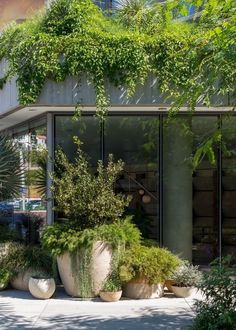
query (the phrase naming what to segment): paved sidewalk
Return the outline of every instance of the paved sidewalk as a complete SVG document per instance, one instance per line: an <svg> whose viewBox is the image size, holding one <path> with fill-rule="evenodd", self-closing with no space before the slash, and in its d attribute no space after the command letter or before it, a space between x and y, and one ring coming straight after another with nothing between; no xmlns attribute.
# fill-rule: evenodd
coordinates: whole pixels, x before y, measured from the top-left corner
<svg viewBox="0 0 236 330"><path fill-rule="evenodd" d="M191 308L195 299L200 299L200 295L196 293L193 298L181 299L183 298L176 298L171 294L167 294L163 298L151 300L129 300L125 299L115 303L108 303L102 302L98 299L88 300L84 300L68 297L62 289L58 289L53 299L46 300L38 300L33 298L29 292L10 290L0 291L0 330L11 329L67 329L92 330L96 329L101 330L109 329L114 330L141 330L164 329L168 330L187 329L191 324L194 314Z"/></svg>

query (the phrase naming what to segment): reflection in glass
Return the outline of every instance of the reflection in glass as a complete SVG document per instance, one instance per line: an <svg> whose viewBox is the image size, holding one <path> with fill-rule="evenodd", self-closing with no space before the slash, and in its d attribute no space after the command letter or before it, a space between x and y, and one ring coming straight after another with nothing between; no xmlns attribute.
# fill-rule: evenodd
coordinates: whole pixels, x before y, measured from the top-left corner
<svg viewBox="0 0 236 330"><path fill-rule="evenodd" d="M76 150L76 146L73 140L75 136L79 138L83 144L82 148L89 157L90 162L92 166L96 166L97 162L100 157L100 128L98 119L93 116L82 117L77 121L73 120L73 116L55 116L55 148L60 146L67 156L72 162L74 158Z"/></svg>
<svg viewBox="0 0 236 330"><path fill-rule="evenodd" d="M20 165L24 174L21 179L21 183L15 198L5 200L0 202L0 223L8 223L7 230L7 235L9 240L20 240L31 244L35 244L39 242L40 231L44 223L46 223L46 197L45 192L46 188L46 164L47 160L46 137L46 125L45 125L14 135L13 142L19 151ZM0 240L6 240L3 236Z"/></svg>
<svg viewBox="0 0 236 330"><path fill-rule="evenodd" d="M222 124L223 141L226 143L227 151L223 150L222 159L222 254L225 255L232 254L236 261L236 117L230 117L228 118L224 118Z"/></svg>
<svg viewBox="0 0 236 330"><path fill-rule="evenodd" d="M134 221L139 227L145 238L158 239L158 223L159 219L158 208L158 143L159 121L158 117L138 116L140 117L124 116L113 116L108 118L105 124L105 160L110 153L114 155L115 160L122 159L125 164L124 172L117 183L117 190L132 196L132 200L128 212L134 215Z"/></svg>
<svg viewBox="0 0 236 330"><path fill-rule="evenodd" d="M193 175L193 262L196 264L207 265L219 255L218 247L218 209L217 194L218 190L217 173L217 163L212 166L206 156L204 157L199 165ZM192 121L193 141L193 152L195 152L209 137L213 135L217 128L217 117L215 116L208 117L204 116L200 116L198 117L193 117Z"/></svg>

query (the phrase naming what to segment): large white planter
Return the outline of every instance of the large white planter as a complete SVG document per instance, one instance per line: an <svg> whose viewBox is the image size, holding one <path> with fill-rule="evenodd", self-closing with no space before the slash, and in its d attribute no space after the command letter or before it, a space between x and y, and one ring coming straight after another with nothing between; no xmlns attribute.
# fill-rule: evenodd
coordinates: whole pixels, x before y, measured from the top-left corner
<svg viewBox="0 0 236 330"><path fill-rule="evenodd" d="M29 286L29 280L32 275L33 275L33 271L31 270L26 270L28 271L18 273L18 275L11 280L10 283L13 288L19 290L28 291L29 289L28 284Z"/></svg>
<svg viewBox="0 0 236 330"><path fill-rule="evenodd" d="M61 279L67 294L74 297L94 297L98 295L102 287L104 282L111 271L112 251L111 247L107 244L101 241L99 241L94 243L91 252L87 249L79 249L75 254L66 253L61 256L57 257L58 268Z"/></svg>
<svg viewBox="0 0 236 330"><path fill-rule="evenodd" d="M160 283L151 285L146 282L145 280L141 279L133 279L124 286L123 295L128 298L133 299L153 299L162 297L164 293L164 285Z"/></svg>
<svg viewBox="0 0 236 330"><path fill-rule="evenodd" d="M189 297L195 292L195 288L193 287L185 287L171 286L172 290L172 291L175 295L176 297L183 298Z"/></svg>
<svg viewBox="0 0 236 330"><path fill-rule="evenodd" d="M29 290L33 297L40 299L48 299L54 294L56 287L55 282L53 278L44 278L30 277L29 282Z"/></svg>

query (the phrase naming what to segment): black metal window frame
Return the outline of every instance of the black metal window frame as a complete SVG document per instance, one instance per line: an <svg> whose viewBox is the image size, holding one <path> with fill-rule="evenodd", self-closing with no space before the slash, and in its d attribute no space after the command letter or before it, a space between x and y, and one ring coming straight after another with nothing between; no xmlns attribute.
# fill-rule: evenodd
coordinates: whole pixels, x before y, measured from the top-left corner
<svg viewBox="0 0 236 330"><path fill-rule="evenodd" d="M159 198L159 202L157 206L158 210L159 217L157 217L158 225L158 237L156 238L160 246L163 246L163 225L164 227L163 218L163 212L164 214L163 205L163 137L163 131L164 119L168 117L167 113L163 113L150 111L135 111L131 112L123 111L121 112L117 111L112 113L109 113L109 117L117 116L121 117L125 115L127 116L134 117L140 116L141 117L154 116L159 117L159 131L157 135L158 143L158 167L159 167L157 175L159 183L157 183ZM219 145L217 152L217 200L218 236L218 256L221 260L222 256L222 150ZM105 153L105 126L104 122L100 122L100 157L102 161L104 161ZM54 151L53 156L54 158L56 135L55 137L56 119L57 116L66 116L68 117L73 116L73 112L62 112L58 113L53 113L52 127L53 135L53 149ZM215 113L197 113L193 115L199 117L216 117L218 124L218 128L222 128L222 118L223 114ZM90 112L92 113L83 114L83 116L94 116L94 112ZM182 112L177 116L185 116L187 113Z"/></svg>

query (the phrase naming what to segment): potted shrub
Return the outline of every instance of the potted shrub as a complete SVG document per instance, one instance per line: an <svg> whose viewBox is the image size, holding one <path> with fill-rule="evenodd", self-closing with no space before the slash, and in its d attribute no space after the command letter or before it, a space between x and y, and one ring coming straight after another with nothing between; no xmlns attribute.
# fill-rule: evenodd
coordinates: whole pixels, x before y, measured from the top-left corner
<svg viewBox="0 0 236 330"><path fill-rule="evenodd" d="M108 277L109 278L105 281L101 291L100 292L100 297L103 301L110 302L115 302L119 300L120 300L122 293L122 284L118 274L116 273L112 273L112 275Z"/></svg>
<svg viewBox="0 0 236 330"><path fill-rule="evenodd" d="M0 270L0 290L4 290L7 286L10 280L11 276L11 274L7 269L3 268L1 269Z"/></svg>
<svg viewBox="0 0 236 330"><path fill-rule="evenodd" d="M122 281L126 283L123 290L123 295L129 298L136 299L158 298L162 296L164 292L163 288L164 286L164 282L177 267L180 263L179 258L166 249L157 247L150 247L139 245L137 245L126 251L123 256L120 265L120 277Z"/></svg>
<svg viewBox="0 0 236 330"><path fill-rule="evenodd" d="M202 279L202 274L199 270L199 266L194 266L187 261L184 261L182 265L178 267L172 276L172 279L174 283L171 285L171 290L176 295L174 296L183 298L191 296L195 290L196 287L198 286Z"/></svg>
<svg viewBox="0 0 236 330"><path fill-rule="evenodd" d="M139 242L140 238L139 230L128 220L121 219L125 209L125 207L129 204L130 198L114 191L114 187L119 174L123 168L123 163L119 161L115 163L110 155L106 168L99 160L96 173L90 168L87 158L81 149L81 143L76 139L77 147L76 159L74 163L70 163L66 156L61 150L57 151L55 159L55 171L53 174L53 183L52 190L58 210L62 211L67 219L64 224L58 224L46 227L43 236L43 244L57 259L59 273L63 284L66 291L69 295L79 297L93 297L99 294L105 279L111 274L112 255L114 250L124 249L128 245Z"/></svg>
<svg viewBox="0 0 236 330"><path fill-rule="evenodd" d="M54 293L56 289L56 286L54 278L48 274L41 272L40 274L40 272L35 275L31 276L29 280L29 290L33 297L40 299L47 299L51 298Z"/></svg>
<svg viewBox="0 0 236 330"><path fill-rule="evenodd" d="M19 290L23 290L28 291L28 287L29 279L35 272L40 271L38 272L45 271L50 273L52 270L52 259L50 255L43 249L39 247L26 246L22 244L14 243L10 243L7 253L0 258L0 266L5 268L12 273L12 277L10 282L12 287Z"/></svg>

